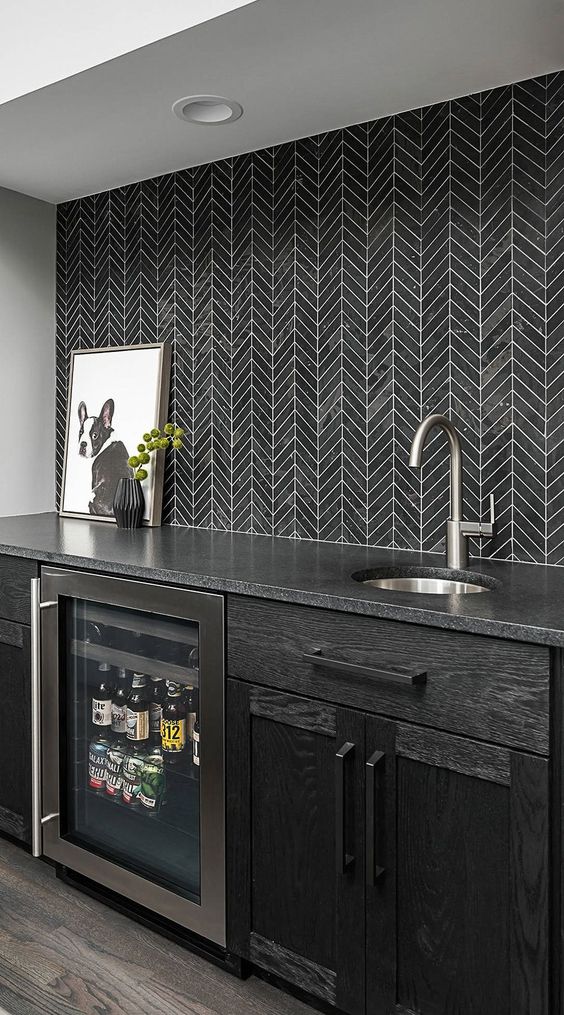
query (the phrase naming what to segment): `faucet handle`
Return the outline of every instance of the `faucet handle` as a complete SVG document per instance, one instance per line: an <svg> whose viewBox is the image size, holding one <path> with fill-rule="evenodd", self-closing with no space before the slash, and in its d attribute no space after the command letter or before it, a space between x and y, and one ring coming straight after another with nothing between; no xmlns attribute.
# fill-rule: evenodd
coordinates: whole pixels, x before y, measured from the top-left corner
<svg viewBox="0 0 564 1015"><path fill-rule="evenodd" d="M495 498L493 493L490 493L489 498L489 510L490 518L489 522L480 522L478 527L477 538L489 538L493 537L495 529L496 514L495 511Z"/></svg>
<svg viewBox="0 0 564 1015"><path fill-rule="evenodd" d="M468 521L464 520L459 523L461 534L468 537L479 538L492 538L494 534L496 518L495 511L495 501L494 494L489 494L490 518L489 522L475 521Z"/></svg>

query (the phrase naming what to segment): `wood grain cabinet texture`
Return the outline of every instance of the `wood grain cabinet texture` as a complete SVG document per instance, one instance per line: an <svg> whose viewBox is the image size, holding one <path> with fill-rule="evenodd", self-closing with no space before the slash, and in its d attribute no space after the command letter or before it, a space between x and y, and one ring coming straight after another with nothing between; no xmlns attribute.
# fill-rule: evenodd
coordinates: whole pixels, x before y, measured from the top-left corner
<svg viewBox="0 0 564 1015"><path fill-rule="evenodd" d="M273 603L241 602L231 599L228 615L228 947L283 979L352 1015L561 1015L555 991L551 986L551 786L548 731L550 670L549 649ZM426 669L427 685L396 684L379 677L343 673L302 660L314 647L337 659L396 673ZM342 842L347 864L338 867Z"/></svg>
<svg viewBox="0 0 564 1015"><path fill-rule="evenodd" d="M5 555L0 555L0 618L27 625L31 622L30 612L31 608L30 587L31 579L39 575L39 564L33 560Z"/></svg>
<svg viewBox="0 0 564 1015"><path fill-rule="evenodd" d="M550 649L543 647L476 635L261 600L230 596L228 600L228 653L229 675L240 679L387 716L542 754L549 754L549 728ZM345 661L363 668L360 674L323 666L323 657L331 662ZM413 686L392 679L414 672L425 672L426 683Z"/></svg>
<svg viewBox="0 0 564 1015"><path fill-rule="evenodd" d="M0 832L4 832L26 844L30 843L31 786L30 698L31 665L30 648L30 580L40 572L36 561L0 554Z"/></svg>
<svg viewBox="0 0 564 1015"><path fill-rule="evenodd" d="M30 706L30 631L29 627L0 619L0 830L25 843L30 844L31 777Z"/></svg>

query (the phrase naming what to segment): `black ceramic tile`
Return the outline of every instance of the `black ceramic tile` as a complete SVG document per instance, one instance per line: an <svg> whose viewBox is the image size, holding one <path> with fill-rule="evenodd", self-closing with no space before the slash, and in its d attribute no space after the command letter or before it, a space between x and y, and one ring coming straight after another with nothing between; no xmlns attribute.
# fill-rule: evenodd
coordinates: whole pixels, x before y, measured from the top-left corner
<svg viewBox="0 0 564 1015"><path fill-rule="evenodd" d="M164 519L176 524L417 549L441 548L449 498L446 447L441 434L430 440L421 476L407 462L412 433L421 417L431 411L448 413L461 432L465 458L467 515L486 514L490 491L497 499L498 535L483 551L502 557L564 564L564 417L561 392L564 381L564 72L152 180L60 206L58 219L57 342L58 484L60 488L68 369L72 349L165 340L173 346L171 414L188 429L187 451L165 474Z"/></svg>

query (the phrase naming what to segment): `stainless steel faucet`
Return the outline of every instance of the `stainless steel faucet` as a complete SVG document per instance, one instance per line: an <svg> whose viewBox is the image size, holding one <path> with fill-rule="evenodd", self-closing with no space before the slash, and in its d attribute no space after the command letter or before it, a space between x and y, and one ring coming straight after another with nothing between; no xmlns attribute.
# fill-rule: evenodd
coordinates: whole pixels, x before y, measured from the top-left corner
<svg viewBox="0 0 564 1015"><path fill-rule="evenodd" d="M409 465L414 468L421 468L422 460L422 453L428 434L433 428L438 427L447 435L450 453L450 516L447 521L446 542L446 562L449 569L465 569L468 565L468 540L470 536L477 538L492 538L495 530L495 510L494 495L490 494L490 520L487 524L480 521L467 521L463 519L463 481L462 454L459 436L455 427L448 418L440 414L432 414L421 421L414 435L409 458Z"/></svg>

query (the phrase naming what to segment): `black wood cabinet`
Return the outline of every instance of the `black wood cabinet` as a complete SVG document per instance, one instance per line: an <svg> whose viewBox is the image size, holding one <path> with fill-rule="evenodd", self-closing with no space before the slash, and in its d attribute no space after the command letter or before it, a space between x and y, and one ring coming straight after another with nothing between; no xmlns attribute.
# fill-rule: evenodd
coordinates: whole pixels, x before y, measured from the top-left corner
<svg viewBox="0 0 564 1015"><path fill-rule="evenodd" d="M297 986L355 1015L364 1011L364 969L359 959L364 952L364 718L360 713L231 680L228 684L228 885L228 948ZM341 808L339 834L336 838L336 816ZM337 864L343 864L344 876L336 875Z"/></svg>
<svg viewBox="0 0 564 1015"><path fill-rule="evenodd" d="M548 760L434 731L366 716L366 756L374 766L366 796L366 835L369 846L366 876L366 996L369 1015L416 1012L421 1015L544 1015L549 1012L549 809Z"/></svg>
<svg viewBox="0 0 564 1015"><path fill-rule="evenodd" d="M231 950L352 1015L365 1011L371 1015L545 1015L549 1011L548 760L406 723L399 723L232 679L228 681L228 822L229 860L228 939Z"/></svg>
<svg viewBox="0 0 564 1015"><path fill-rule="evenodd" d="M5 832L26 843L30 842L31 773L30 718L30 631L28 627L0 619L0 832Z"/></svg>

